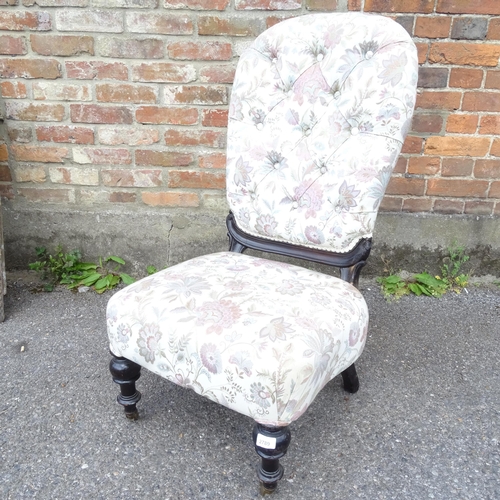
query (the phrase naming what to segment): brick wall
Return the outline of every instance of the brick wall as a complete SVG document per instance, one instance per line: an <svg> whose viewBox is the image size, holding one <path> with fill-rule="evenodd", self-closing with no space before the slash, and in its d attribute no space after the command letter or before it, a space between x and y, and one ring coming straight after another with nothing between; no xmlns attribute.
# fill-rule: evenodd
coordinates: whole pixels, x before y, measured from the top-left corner
<svg viewBox="0 0 500 500"><path fill-rule="evenodd" d="M500 215L500 91L500 0L0 0L0 84L7 121L8 136L0 144L0 194L18 204L61 204L77 207L101 205L127 207L134 210L150 207L199 207L203 210L223 205L227 103L238 54L263 30L285 18L311 12L361 10L392 16L414 36L420 59L419 93L413 126L383 202L383 211L455 214Z"/></svg>

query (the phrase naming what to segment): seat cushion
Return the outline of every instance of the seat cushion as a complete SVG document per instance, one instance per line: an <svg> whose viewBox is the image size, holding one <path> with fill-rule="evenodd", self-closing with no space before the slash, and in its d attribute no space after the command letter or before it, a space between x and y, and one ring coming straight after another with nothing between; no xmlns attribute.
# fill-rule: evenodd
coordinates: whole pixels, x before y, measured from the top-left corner
<svg viewBox="0 0 500 500"><path fill-rule="evenodd" d="M360 292L354 287L340 279L300 267L236 253L224 252L195 258L150 276L116 293L108 303L107 319L110 348L115 355L125 357L177 384L187 387L208 398L266 425L286 425L296 419L307 409L323 386L357 359L365 344L368 321L367 306Z"/></svg>

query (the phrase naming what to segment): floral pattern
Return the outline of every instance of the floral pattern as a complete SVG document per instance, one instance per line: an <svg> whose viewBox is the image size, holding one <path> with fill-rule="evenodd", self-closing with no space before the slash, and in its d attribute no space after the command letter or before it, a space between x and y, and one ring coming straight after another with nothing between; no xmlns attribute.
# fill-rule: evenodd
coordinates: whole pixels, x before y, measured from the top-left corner
<svg viewBox="0 0 500 500"><path fill-rule="evenodd" d="M257 236L340 252L350 251L362 238L371 237L378 208L411 122L415 101L418 65L415 45L404 29L389 18L353 12L302 16L279 23L263 33L240 58L234 81L229 114L227 165L227 198L237 224L242 230Z"/></svg>
<svg viewBox="0 0 500 500"><path fill-rule="evenodd" d="M208 398L269 425L285 425L299 417L307 408L324 385L354 362L362 352L366 339L368 316L366 303L358 290L340 279L303 268L236 253L223 252L193 259L154 274L116 293L109 302L107 316L110 349L115 355L123 356L180 385L187 387ZM242 289L235 283L245 283Z"/></svg>
<svg viewBox="0 0 500 500"><path fill-rule="evenodd" d="M377 211L412 119L417 77L416 48L405 30L388 18L354 13L309 15L287 20L264 32L240 58L233 87L228 126L227 196L238 225L247 233L341 253L352 249L361 238L371 236ZM236 253L224 252L192 259L148 277L116 293L108 303L107 322L111 351L203 396L267 425L287 425L302 415L325 384L356 361L365 346L369 314L364 299L355 287L337 278L299 267Z"/></svg>

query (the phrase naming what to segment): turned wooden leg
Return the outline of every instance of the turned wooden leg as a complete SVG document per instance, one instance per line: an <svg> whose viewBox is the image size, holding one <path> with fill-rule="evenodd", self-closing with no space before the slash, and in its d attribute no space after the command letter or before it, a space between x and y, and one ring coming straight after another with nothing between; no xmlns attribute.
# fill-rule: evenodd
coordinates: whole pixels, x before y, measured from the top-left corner
<svg viewBox="0 0 500 500"><path fill-rule="evenodd" d="M137 420L139 416L136 404L141 398L141 394L136 390L135 383L140 377L141 366L125 358L116 356L112 353L112 357L109 368L114 382L118 384L120 388L120 393L117 398L117 402L123 406L125 410L125 415L128 419Z"/></svg>
<svg viewBox="0 0 500 500"><path fill-rule="evenodd" d="M265 426L256 422L253 431L253 438L256 452L261 458L261 463L258 469L258 477L260 481L260 491L262 495L272 493L276 489L278 481L282 478L284 469L279 461L286 453L291 440L291 433L288 426L280 427Z"/></svg>
<svg viewBox="0 0 500 500"><path fill-rule="evenodd" d="M356 393L359 388L359 382L354 363L341 373L343 380L343 386L345 391L352 393Z"/></svg>

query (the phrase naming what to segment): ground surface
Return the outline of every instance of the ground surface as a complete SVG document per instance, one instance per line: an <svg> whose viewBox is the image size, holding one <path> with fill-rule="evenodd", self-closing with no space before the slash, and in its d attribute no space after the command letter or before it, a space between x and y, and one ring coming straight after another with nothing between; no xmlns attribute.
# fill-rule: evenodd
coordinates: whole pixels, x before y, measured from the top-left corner
<svg viewBox="0 0 500 500"><path fill-rule="evenodd" d="M109 376L104 306L111 295L98 296L93 293L74 294L60 288L51 293L31 293L30 277L16 276L11 278L5 305L6 321L0 325L0 365L4 379L0 404L0 499L170 499L251 499L259 497L255 473L257 457L252 448L252 421L144 371L137 386L144 396L140 404L141 420L128 422L115 401L117 390ZM346 395L337 378L325 387L307 413L292 426L292 443L283 462L286 474L273 498L290 500L321 499L457 499L492 500L500 498L500 288L474 288L460 295L450 294L438 299L406 297L396 303L387 303L374 283L366 282L361 285L370 307L371 325L367 346L357 365L362 387L356 395Z"/></svg>

